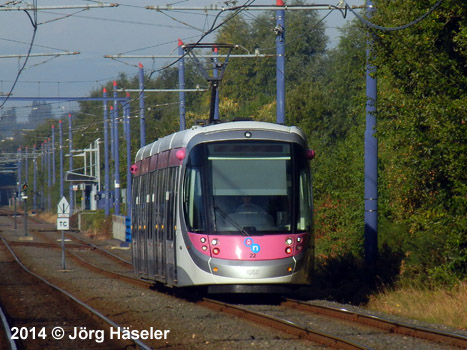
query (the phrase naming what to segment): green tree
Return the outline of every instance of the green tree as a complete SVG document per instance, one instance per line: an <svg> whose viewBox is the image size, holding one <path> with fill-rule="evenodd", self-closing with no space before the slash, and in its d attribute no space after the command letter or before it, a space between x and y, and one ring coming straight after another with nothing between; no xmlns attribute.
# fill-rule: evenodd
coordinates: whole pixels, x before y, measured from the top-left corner
<svg viewBox="0 0 467 350"><path fill-rule="evenodd" d="M420 276L434 282L452 282L453 278L466 278L467 252L467 184L467 132L466 127L467 89L467 3L447 0L423 21L406 29L393 32L380 31L375 33L375 63L378 68L379 87L378 96L378 135L380 142L380 157L382 166L381 179L385 204L383 214L392 221L408 229L398 237L405 256L405 273L412 276ZM428 4L415 1L379 1L374 22L384 26L395 26L408 23L428 10Z"/></svg>

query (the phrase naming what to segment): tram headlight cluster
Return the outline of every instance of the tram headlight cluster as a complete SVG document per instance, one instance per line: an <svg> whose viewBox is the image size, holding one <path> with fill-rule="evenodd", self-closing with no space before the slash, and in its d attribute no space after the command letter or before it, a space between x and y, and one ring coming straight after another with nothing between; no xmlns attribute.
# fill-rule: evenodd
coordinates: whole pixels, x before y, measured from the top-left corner
<svg viewBox="0 0 467 350"><path fill-rule="evenodd" d="M292 237L288 237L285 241L285 243L287 246L285 249L285 253L288 254L292 254L293 252L293 248L294 240ZM297 252L300 252L303 248L302 243L303 245L303 238L301 237L297 237L296 240L296 244L295 248Z"/></svg>
<svg viewBox="0 0 467 350"><path fill-rule="evenodd" d="M202 237L201 236L200 241L202 244L201 248L204 252L208 251L208 240L206 237ZM214 247L211 252L212 252L213 255L217 255L220 253L220 249L218 247ZM215 238L213 238L210 243L213 246L215 246L219 244L219 239Z"/></svg>

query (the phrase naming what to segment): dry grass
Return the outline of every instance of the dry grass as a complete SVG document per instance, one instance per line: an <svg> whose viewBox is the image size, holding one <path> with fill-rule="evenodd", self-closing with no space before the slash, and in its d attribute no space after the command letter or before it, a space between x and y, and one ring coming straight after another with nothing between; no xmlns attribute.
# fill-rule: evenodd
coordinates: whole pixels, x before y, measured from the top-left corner
<svg viewBox="0 0 467 350"><path fill-rule="evenodd" d="M46 222L51 223L56 223L57 219L57 215L56 213L46 212L42 212L38 214L37 217L38 218Z"/></svg>
<svg viewBox="0 0 467 350"><path fill-rule="evenodd" d="M412 288L404 288L396 290L388 290L374 296L372 296L367 306L370 309L420 320L422 321L441 324L460 329L467 330L467 283L463 283L455 289L451 290L439 290L431 291Z"/></svg>

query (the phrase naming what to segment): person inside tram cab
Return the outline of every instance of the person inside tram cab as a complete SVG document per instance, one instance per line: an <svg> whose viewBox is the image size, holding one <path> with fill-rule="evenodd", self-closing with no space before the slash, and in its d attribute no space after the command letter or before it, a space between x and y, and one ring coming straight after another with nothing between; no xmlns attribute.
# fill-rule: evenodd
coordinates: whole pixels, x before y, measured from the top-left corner
<svg viewBox="0 0 467 350"><path fill-rule="evenodd" d="M243 203L236 209L236 213L265 213L265 210L261 207L260 206L253 203L252 202L252 197L250 196L242 196L242 199Z"/></svg>

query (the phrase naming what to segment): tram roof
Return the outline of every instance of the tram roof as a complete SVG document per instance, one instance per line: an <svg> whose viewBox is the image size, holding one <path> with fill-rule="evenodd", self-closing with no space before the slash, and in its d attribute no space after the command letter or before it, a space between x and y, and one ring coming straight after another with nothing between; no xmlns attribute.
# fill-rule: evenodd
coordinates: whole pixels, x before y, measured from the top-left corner
<svg viewBox="0 0 467 350"><path fill-rule="evenodd" d="M210 134L222 132L243 130L248 131L268 131L289 134L296 134L305 140L306 137L302 130L297 127L263 122L251 121L238 121L236 122L232 122L216 124L205 126L193 126L192 128L177 132L161 138L139 149L136 155L136 161L139 161L155 154L174 148L186 147L191 139L196 136L202 134Z"/></svg>

